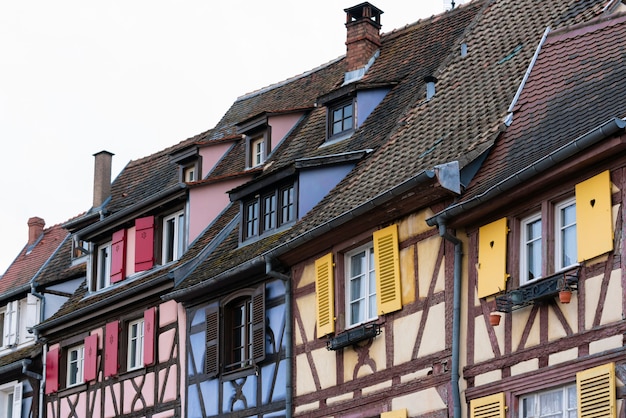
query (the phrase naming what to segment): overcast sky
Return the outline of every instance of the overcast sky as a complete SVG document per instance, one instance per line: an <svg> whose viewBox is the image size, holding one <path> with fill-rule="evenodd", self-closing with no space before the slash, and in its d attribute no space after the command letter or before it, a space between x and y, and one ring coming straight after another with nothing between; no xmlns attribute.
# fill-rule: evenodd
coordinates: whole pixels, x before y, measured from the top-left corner
<svg viewBox="0 0 626 418"><path fill-rule="evenodd" d="M145 157L213 127L237 97L304 72L345 54L345 8L359 4L362 0L265 0L181 0L92 0L0 0L0 137L3 147L0 157L0 275L4 272L27 242L29 217L43 217L47 227L64 222L92 207L93 154L105 150L113 152L113 180L129 161ZM449 9L450 0L369 0L384 12L381 18L383 34Z"/></svg>

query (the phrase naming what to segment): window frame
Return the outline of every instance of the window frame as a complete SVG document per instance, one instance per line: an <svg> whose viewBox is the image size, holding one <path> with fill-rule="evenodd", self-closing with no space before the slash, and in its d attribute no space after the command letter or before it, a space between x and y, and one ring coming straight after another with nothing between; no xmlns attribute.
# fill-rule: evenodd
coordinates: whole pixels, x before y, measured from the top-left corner
<svg viewBox="0 0 626 418"><path fill-rule="evenodd" d="M241 204L242 209L241 230L241 240L243 242L272 233L284 226L293 223L297 217L297 200L296 183L282 183L275 187L267 188L247 199L242 199ZM284 192L287 192L288 201L285 202ZM289 215L288 219L284 218L285 210ZM268 200L273 203L268 205Z"/></svg>
<svg viewBox="0 0 626 418"><path fill-rule="evenodd" d="M112 240L111 240L97 246L95 251L96 255L95 260L95 276L92 282L91 290L95 292L105 289L111 286L112 248ZM103 255L103 250L106 261L104 264L102 259Z"/></svg>
<svg viewBox="0 0 626 418"><path fill-rule="evenodd" d="M21 417L22 403L23 383L16 380L0 385L0 418L16 418Z"/></svg>
<svg viewBox="0 0 626 418"><path fill-rule="evenodd" d="M134 320L128 321L126 328L126 371L136 370L144 367L144 356L145 334L145 321L143 316ZM135 325L140 332L135 336L133 336L132 332Z"/></svg>
<svg viewBox="0 0 626 418"><path fill-rule="evenodd" d="M223 367L224 373L229 373L245 369L251 367L253 363L252 311L252 294L243 294L229 301L223 305L223 327L224 333L222 353L224 358ZM238 321L235 317L237 312L243 312ZM237 340L238 333L240 340ZM235 354L238 353L239 357Z"/></svg>
<svg viewBox="0 0 626 418"><path fill-rule="evenodd" d="M544 220L541 212L534 212L534 213L520 220L520 254L519 263L520 285L528 284L536 281L544 277L543 267L544 261L544 250L545 240L543 234L543 228ZM529 276L530 271L529 266L529 252L528 248L531 243L533 247L538 244L536 243L539 242L539 275L531 278ZM529 226L538 222L539 222L539 237L535 236L530 239L527 232Z"/></svg>
<svg viewBox="0 0 626 418"><path fill-rule="evenodd" d="M345 329L349 329L378 319L376 299L377 295L376 291L377 281L374 256L374 246L372 241L362 245L343 254L344 262L345 308L345 314L346 320ZM353 300L353 280L362 275L363 281L361 289L364 293L359 299L364 303L363 311L355 321L353 315L352 305L355 300ZM365 271L358 274L353 274L352 269L352 258L364 252L365 264Z"/></svg>
<svg viewBox="0 0 626 418"><path fill-rule="evenodd" d="M542 417L540 407L541 396L553 393L561 393L562 397L561 402L561 417L564 418L569 417L571 412L577 412L578 408L577 399L577 392L576 383L540 391L529 393L519 397L519 405L518 418L538 418ZM531 415L524 415L525 401L527 400L532 400L532 404L533 410ZM573 395L573 399L576 404L576 408L571 408L568 403L570 395ZM555 412L550 412L549 416L553 416Z"/></svg>
<svg viewBox="0 0 626 418"><path fill-rule="evenodd" d="M554 206L554 216L555 220L554 229L554 243L555 247L554 256L554 264L555 272L562 271L577 265L577 232L576 207L576 197L570 197L570 198L557 202ZM567 228L573 228L573 261L572 263L565 265L563 261L564 251L565 246L564 243L565 239L562 232ZM564 219L563 216L563 210L574 206L574 221L563 227L562 223Z"/></svg>
<svg viewBox="0 0 626 418"><path fill-rule="evenodd" d="M84 383L84 343L73 345L65 349L65 358L66 362L65 366L65 380L66 388L74 387ZM75 375L76 381L72 382L72 377L71 368L73 363L76 363L77 366ZM77 356L76 360L71 360L70 356L73 352L77 352Z"/></svg>
<svg viewBox="0 0 626 418"><path fill-rule="evenodd" d="M6 344L6 340L5 336L6 326L5 322L6 320L6 306L2 306L1 308L0 306L0 350L4 349Z"/></svg>
<svg viewBox="0 0 626 418"><path fill-rule="evenodd" d="M356 101L354 97L348 99L339 101L333 104L328 106L327 121L327 136L328 140L332 140L352 132L356 129ZM344 111L347 107L351 107L351 115L347 118ZM341 130L335 132L334 128L337 123L341 123ZM341 111L341 118L335 120L336 112ZM346 121L349 117L351 120L350 125L346 127Z"/></svg>
<svg viewBox="0 0 626 418"><path fill-rule="evenodd" d="M185 248L185 236L186 224L185 210L183 209L171 213L162 217L161 226L162 226L161 237L161 263L164 265L178 260L184 254ZM171 224L172 228L168 228Z"/></svg>
<svg viewBox="0 0 626 418"><path fill-rule="evenodd" d="M249 169L255 168L263 165L267 161L271 148L269 126L264 124L257 129L244 135L246 152L246 168Z"/></svg>

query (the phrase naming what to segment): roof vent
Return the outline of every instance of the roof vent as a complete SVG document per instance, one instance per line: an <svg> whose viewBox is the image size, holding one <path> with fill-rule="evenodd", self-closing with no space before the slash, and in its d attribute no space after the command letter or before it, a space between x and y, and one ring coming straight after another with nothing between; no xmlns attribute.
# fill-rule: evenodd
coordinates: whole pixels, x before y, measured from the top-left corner
<svg viewBox="0 0 626 418"><path fill-rule="evenodd" d="M424 80L426 84L426 100L428 101L434 96L436 91L435 87L437 80L434 76L425 76Z"/></svg>
<svg viewBox="0 0 626 418"><path fill-rule="evenodd" d="M380 16L384 12L367 2L365 2L353 7L345 9L346 15L347 41L346 42L347 49L346 56L346 72L354 71L366 65L381 45L380 36L380 27L381 29Z"/></svg>

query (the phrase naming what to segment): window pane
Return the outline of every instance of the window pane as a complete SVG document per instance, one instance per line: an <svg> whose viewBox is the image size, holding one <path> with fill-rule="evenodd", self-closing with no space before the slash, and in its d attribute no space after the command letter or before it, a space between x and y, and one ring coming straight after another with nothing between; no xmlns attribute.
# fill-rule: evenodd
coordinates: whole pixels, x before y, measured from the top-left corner
<svg viewBox="0 0 626 418"><path fill-rule="evenodd" d="M276 196L274 194L264 197L263 202L263 231L274 229L276 227L275 223L276 221Z"/></svg>
<svg viewBox="0 0 626 418"><path fill-rule="evenodd" d="M281 203L280 201L281 209L281 219L280 221L281 225L291 221L294 219L294 190L293 186L290 186L281 190Z"/></svg>
<svg viewBox="0 0 626 418"><path fill-rule="evenodd" d="M374 270L373 247L368 247L349 256L347 262L348 266L347 275L348 303L347 308L349 316L347 322L349 326L356 325L377 317L376 304L376 279Z"/></svg>
<svg viewBox="0 0 626 418"><path fill-rule="evenodd" d="M572 204L560 209L560 226L561 231L560 238L561 251L560 258L561 256L560 264L556 267L563 268L575 264L577 260L577 247L576 224L576 217L575 204Z"/></svg>
<svg viewBox="0 0 626 418"><path fill-rule="evenodd" d="M537 220L526 225L526 240L527 262L526 266L527 270L527 280L532 280L541 276L542 261L541 220Z"/></svg>

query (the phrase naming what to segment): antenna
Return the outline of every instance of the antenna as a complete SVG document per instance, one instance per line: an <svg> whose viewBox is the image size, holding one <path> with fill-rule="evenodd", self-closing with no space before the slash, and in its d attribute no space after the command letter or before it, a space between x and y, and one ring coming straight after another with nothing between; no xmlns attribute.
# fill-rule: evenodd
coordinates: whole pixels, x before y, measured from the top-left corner
<svg viewBox="0 0 626 418"><path fill-rule="evenodd" d="M443 0L444 8L444 10L448 11L454 9L456 4L455 0Z"/></svg>

